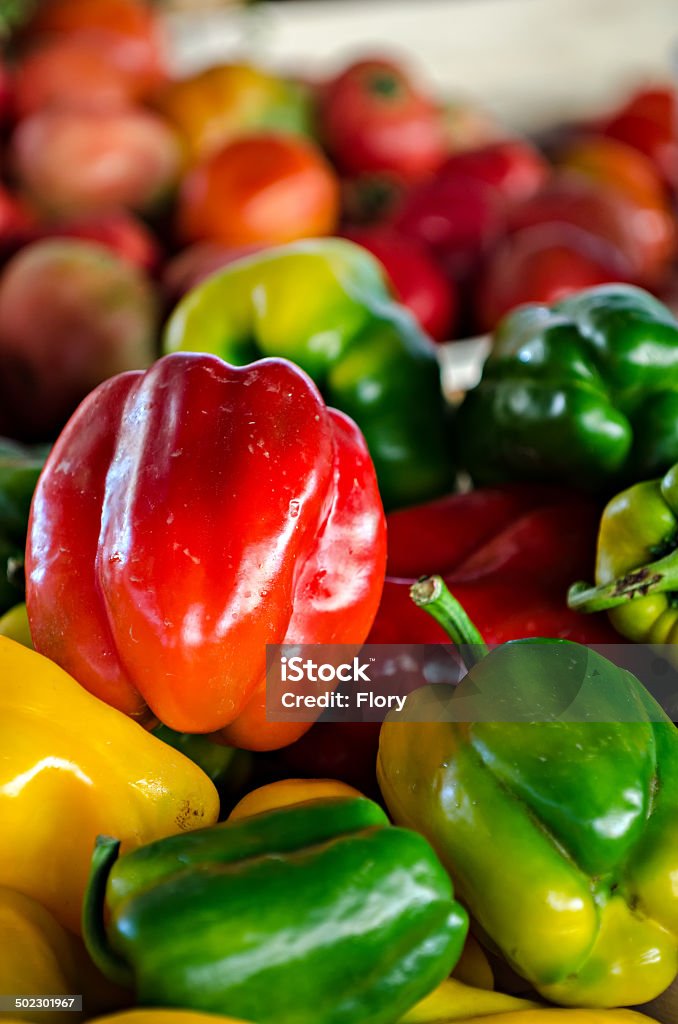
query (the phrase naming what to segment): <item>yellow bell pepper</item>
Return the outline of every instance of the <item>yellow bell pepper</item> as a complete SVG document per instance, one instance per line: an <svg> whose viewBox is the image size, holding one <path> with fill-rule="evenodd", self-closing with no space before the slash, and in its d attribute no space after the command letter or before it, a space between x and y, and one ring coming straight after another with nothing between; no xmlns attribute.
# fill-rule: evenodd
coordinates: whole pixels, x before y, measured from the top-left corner
<svg viewBox="0 0 678 1024"><path fill-rule="evenodd" d="M103 1016L89 1022L89 1024L249 1024L233 1018L186 1010L161 1008L134 1009L119 1013ZM3 1019L2 1024L8 1024Z"/></svg>
<svg viewBox="0 0 678 1024"><path fill-rule="evenodd" d="M623 1009L568 1009L544 1007L534 1007L534 1008L498 1014L492 1018L492 1024L652 1024L652 1018L635 1011ZM458 1018L439 1017L435 1019L435 1024L447 1024L453 1020L457 1022ZM458 1024L475 1024L476 1021L480 1022L483 1018L471 1017ZM426 1024L434 1024L432 1020Z"/></svg>
<svg viewBox="0 0 678 1024"><path fill-rule="evenodd" d="M251 816L274 809L318 799L336 798L348 798L362 795L359 791L341 781L325 779L286 779L265 785L246 794L233 809L227 819L231 821Z"/></svg>
<svg viewBox="0 0 678 1024"><path fill-rule="evenodd" d="M411 1010L400 1020L399 1024L443 1024L470 1019L468 1014L474 1014L473 1018L492 1015L493 1022L506 1020L506 1024L549 1024L548 1020L542 1022L532 1018L532 1014L572 1012L596 1014L594 1011L553 1011L540 1009L534 1003L497 993L474 989L453 980L445 981L430 995ZM131 1010L98 1018L89 1024L247 1024L227 1017L181 1010L157 1008ZM606 1013L616 1014L619 1019L580 1021L573 1020L570 1024L639 1024L648 1020L640 1015L629 1011L628 1015L637 1021L626 1020L627 1013L623 1011L602 1011ZM552 1024L569 1024L555 1020ZM515 1023L508 1018L516 1018ZM517 1019L526 1016L524 1021Z"/></svg>
<svg viewBox="0 0 678 1024"><path fill-rule="evenodd" d="M401 1018L399 1024L446 1024L450 1022L501 1014L501 1018L515 1015L515 1011L530 1011L539 1004L502 993L473 987L451 978L445 981ZM525 1024L537 1024L537 1022L525 1022Z"/></svg>
<svg viewBox="0 0 678 1024"><path fill-rule="evenodd" d="M0 885L0 993L19 996L52 995L83 995L83 1009L81 1013L68 1011L19 1009L25 1019L41 1024L49 1024L84 1019L92 1014L119 1007L129 1002L129 995L111 984L93 965L81 940L63 927L46 908L30 897ZM4 1013L0 1019L7 1024Z"/></svg>
<svg viewBox="0 0 678 1024"><path fill-rule="evenodd" d="M157 1010L127 1010L121 1014L110 1014L106 1017L98 1017L88 1024L248 1024L248 1021L237 1021L235 1017L219 1017L214 1014L202 1014L192 1010L168 1010L161 1007ZM3 1019L2 1024L7 1024Z"/></svg>
<svg viewBox="0 0 678 1024"><path fill-rule="evenodd" d="M103 833L119 836L127 850L175 833L211 825L217 820L219 809L218 793L210 780L194 763L144 730L139 724L92 696L53 662L5 637L0 637L0 848L0 883L37 899L72 931L79 932L81 904L96 836Z"/></svg>

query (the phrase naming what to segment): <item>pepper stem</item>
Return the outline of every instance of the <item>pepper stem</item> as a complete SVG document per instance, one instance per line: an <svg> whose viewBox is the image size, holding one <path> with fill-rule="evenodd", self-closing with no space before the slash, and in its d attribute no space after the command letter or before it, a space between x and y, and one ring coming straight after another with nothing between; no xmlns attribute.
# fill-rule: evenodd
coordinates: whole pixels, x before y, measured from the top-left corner
<svg viewBox="0 0 678 1024"><path fill-rule="evenodd" d="M422 578L410 587L410 596L414 603L433 617L444 629L454 644L458 645L466 667L470 669L487 655L488 648L481 634L457 599L450 592L441 576L435 575Z"/></svg>
<svg viewBox="0 0 678 1024"><path fill-rule="evenodd" d="M605 584L593 586L584 582L578 582L572 585L568 592L567 602L569 607L580 612L589 613L611 609L637 598L641 598L654 594L678 590L678 557L675 551L662 558L632 571Z"/></svg>
<svg viewBox="0 0 678 1024"><path fill-rule="evenodd" d="M82 916L82 934L88 953L95 964L108 979L125 988L134 988L134 978L131 969L110 947L104 923L103 912L107 883L110 872L119 855L120 841L107 836L98 836L92 857L88 882L84 897Z"/></svg>

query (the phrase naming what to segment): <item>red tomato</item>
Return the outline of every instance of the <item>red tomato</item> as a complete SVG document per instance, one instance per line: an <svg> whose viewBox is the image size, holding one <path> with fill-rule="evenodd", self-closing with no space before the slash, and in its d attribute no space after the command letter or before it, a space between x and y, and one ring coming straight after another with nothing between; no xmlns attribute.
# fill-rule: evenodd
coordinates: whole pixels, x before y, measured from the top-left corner
<svg viewBox="0 0 678 1024"><path fill-rule="evenodd" d="M231 246L286 242L300 238L332 234L336 226L339 209L339 186L334 172L318 149L309 142L296 137L271 134L258 134L237 139L192 168L185 177L180 191L178 217L179 234L185 241L212 240Z"/></svg>
<svg viewBox="0 0 678 1024"><path fill-rule="evenodd" d="M155 292L145 274L98 244L74 239L44 239L23 247L5 266L0 277L0 431L21 440L44 440L54 437L82 399L100 382L119 373L148 366L156 356L157 332L157 308Z"/></svg>
<svg viewBox="0 0 678 1024"><path fill-rule="evenodd" d="M437 105L417 90L406 72L393 61L377 58L355 62L329 83L321 94L320 107L320 128L328 149L341 170L350 175L368 172L391 171L411 180L427 175L438 168L445 158L447 146L443 117Z"/></svg>
<svg viewBox="0 0 678 1024"><path fill-rule="evenodd" d="M396 296L414 315L424 330L436 341L446 341L452 337L457 301L453 288L424 245L413 239L407 239L391 228L385 227L350 229L345 236L370 251L382 264L391 282Z"/></svg>
<svg viewBox="0 0 678 1024"><path fill-rule="evenodd" d="M527 200L511 208L508 214L508 227L510 232L541 224L569 224L602 238L624 254L633 269L634 277L640 276L641 270L636 234L634 230L628 204L619 194L608 188L598 187L581 176L562 172L555 175L543 190Z"/></svg>
<svg viewBox="0 0 678 1024"><path fill-rule="evenodd" d="M482 256L501 235L504 225L503 205L495 190L481 181L465 176L437 177L420 184L411 190L394 216L393 223L398 231L429 246L447 272L456 280L462 279L475 269Z"/></svg>
<svg viewBox="0 0 678 1024"><path fill-rule="evenodd" d="M530 302L550 304L584 288L606 283L631 280L631 269L621 253L609 242L571 224L549 223L525 228L504 239L492 253L485 268L478 291L477 312L480 329L491 331L503 316L518 305Z"/></svg>
<svg viewBox="0 0 678 1024"><path fill-rule="evenodd" d="M617 112L602 125L604 133L630 145L644 153L656 167L668 186L674 190L678 190L678 92L672 87L667 86L640 90Z"/></svg>
<svg viewBox="0 0 678 1024"><path fill-rule="evenodd" d="M167 194L174 184L179 172L180 152L177 140L169 126L156 115L141 108L102 111L57 109L49 108L20 121L12 139L12 154L20 183L41 208L59 216L81 215L125 207L143 210L151 207Z"/></svg>
<svg viewBox="0 0 678 1024"><path fill-rule="evenodd" d="M153 271L159 263L160 253L158 244L150 230L143 222L127 211L122 210L87 218L70 220L40 226L34 233L34 238L75 238L99 243L129 263L148 271Z"/></svg>
<svg viewBox="0 0 678 1024"><path fill-rule="evenodd" d="M514 202L528 198L539 190L549 177L550 171L548 163L535 147L523 139L505 139L496 141L482 147L454 154L448 158L441 170L441 176L462 174L493 186L507 201Z"/></svg>
<svg viewBox="0 0 678 1024"><path fill-rule="evenodd" d="M674 254L676 245L676 228L664 187L652 162L640 151L615 139L602 136L593 136L574 143L568 148L560 161L562 167L581 176L603 190L615 192L628 203L627 221L633 238L639 279L645 284L654 285L661 280Z"/></svg>

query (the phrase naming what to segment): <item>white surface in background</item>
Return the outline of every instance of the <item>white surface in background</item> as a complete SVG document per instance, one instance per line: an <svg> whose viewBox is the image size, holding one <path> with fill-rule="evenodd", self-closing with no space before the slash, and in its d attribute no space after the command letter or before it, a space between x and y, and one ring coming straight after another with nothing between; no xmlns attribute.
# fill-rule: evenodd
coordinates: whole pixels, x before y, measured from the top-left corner
<svg viewBox="0 0 678 1024"><path fill-rule="evenodd" d="M170 19L177 69L185 73L221 60L250 56L270 66L326 74L357 52L384 51L405 54L431 84L447 94L471 98L517 128L531 128L605 108L640 81L668 78L675 67L678 44L678 0L318 0L298 0L280 5L265 3L254 10L175 16Z"/></svg>

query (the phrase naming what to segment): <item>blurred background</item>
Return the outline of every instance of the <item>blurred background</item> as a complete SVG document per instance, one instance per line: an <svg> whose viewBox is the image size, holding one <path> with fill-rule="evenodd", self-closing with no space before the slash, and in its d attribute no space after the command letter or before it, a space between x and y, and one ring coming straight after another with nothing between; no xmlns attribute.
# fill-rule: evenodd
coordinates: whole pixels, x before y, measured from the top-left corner
<svg viewBox="0 0 678 1024"><path fill-rule="evenodd" d="M477 100L500 118L509 120L518 130L542 127L556 118L569 118L592 112L599 105L614 102L620 92L647 78L669 77L675 68L678 49L678 4L673 0L412 0L282 0L245 5L234 0L169 0L167 5L174 56L179 70L186 72L243 51L275 66L297 67L300 61L312 72L324 73L337 68L357 53L386 51L403 56L422 70L433 87Z"/></svg>

